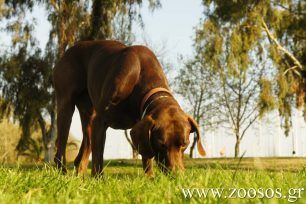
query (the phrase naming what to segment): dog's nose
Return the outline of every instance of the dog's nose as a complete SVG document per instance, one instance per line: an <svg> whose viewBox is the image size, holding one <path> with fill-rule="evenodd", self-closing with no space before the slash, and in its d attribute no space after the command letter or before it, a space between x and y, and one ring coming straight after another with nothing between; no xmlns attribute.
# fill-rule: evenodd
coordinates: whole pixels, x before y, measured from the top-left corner
<svg viewBox="0 0 306 204"><path fill-rule="evenodd" d="M185 170L182 160L178 159L177 160L171 161L169 165L167 166L167 170L171 172L176 172L174 173L180 172Z"/></svg>
<svg viewBox="0 0 306 204"><path fill-rule="evenodd" d="M176 172L180 172L185 170L184 166L182 161L178 161L171 167L171 171Z"/></svg>

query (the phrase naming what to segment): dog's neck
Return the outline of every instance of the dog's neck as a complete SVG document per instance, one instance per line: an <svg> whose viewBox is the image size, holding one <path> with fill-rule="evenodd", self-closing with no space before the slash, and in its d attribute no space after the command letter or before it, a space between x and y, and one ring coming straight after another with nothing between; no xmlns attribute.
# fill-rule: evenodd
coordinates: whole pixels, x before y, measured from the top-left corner
<svg viewBox="0 0 306 204"><path fill-rule="evenodd" d="M170 97L173 98L171 92L168 90L164 88L155 88L151 90L143 97L143 99L141 103L140 109L141 119L145 116L148 110L153 103L158 103L155 101L163 100L161 99Z"/></svg>

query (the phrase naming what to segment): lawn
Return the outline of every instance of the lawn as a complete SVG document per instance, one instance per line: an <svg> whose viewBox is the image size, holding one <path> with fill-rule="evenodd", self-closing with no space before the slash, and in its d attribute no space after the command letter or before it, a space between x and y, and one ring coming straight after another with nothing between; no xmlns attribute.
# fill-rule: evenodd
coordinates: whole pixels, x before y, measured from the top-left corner
<svg viewBox="0 0 306 204"><path fill-rule="evenodd" d="M186 160L186 170L183 174L166 176L156 171L154 179L145 177L140 166L140 162L131 160L114 160L105 162L106 166L103 178L97 179L91 177L89 173L85 177L75 176L73 168L70 168L68 175L61 175L52 167L45 165L29 165L25 166L5 165L0 166L0 203L123 203L213 203L217 202L222 203L288 203L288 201L306 202L306 193L301 189L306 187L306 158L244 158L240 159L202 159ZM192 192L194 197L189 198Z"/></svg>

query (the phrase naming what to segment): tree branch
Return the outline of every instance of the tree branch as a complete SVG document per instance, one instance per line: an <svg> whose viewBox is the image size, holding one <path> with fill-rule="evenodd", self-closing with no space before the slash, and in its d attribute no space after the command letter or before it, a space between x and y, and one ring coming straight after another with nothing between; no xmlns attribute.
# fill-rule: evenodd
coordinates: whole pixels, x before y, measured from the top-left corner
<svg viewBox="0 0 306 204"><path fill-rule="evenodd" d="M237 93L237 92L232 85L230 85L227 81L225 82L228 87L237 95L239 95L239 93Z"/></svg>
<svg viewBox="0 0 306 204"><path fill-rule="evenodd" d="M297 58L296 60L296 57L285 48L282 46L280 44L277 40L272 34L268 28L265 22L262 17L262 19L261 19L263 27L267 35L271 42L272 41L275 45L276 43L277 48L286 54L293 62L296 66L296 68L300 68L298 69L303 70L303 68L301 64ZM290 70L292 68L291 66ZM286 69L285 73L287 71Z"/></svg>
<svg viewBox="0 0 306 204"><path fill-rule="evenodd" d="M259 110L258 109L258 105L256 105L254 109L251 111L250 112L245 118L244 116L244 118L241 122L242 125L250 116L251 118L251 115L253 115L255 111Z"/></svg>
<svg viewBox="0 0 306 204"><path fill-rule="evenodd" d="M250 90L249 95L248 95L246 100L244 104L245 104L243 110L243 112L242 112L240 120L243 118L246 112L248 106L247 103L248 105L251 98L254 94L257 88L257 86L254 86L253 89Z"/></svg>
<svg viewBox="0 0 306 204"><path fill-rule="evenodd" d="M133 143L129 137L128 135L128 131L126 130L124 130L124 133L126 138L128 142L131 146L133 150L137 150Z"/></svg>
<svg viewBox="0 0 306 204"><path fill-rule="evenodd" d="M232 111L228 102L228 100L225 89L225 85L223 83L223 90L225 99L225 103L226 107L228 110L231 120L233 125L235 125L235 121L234 118Z"/></svg>
<svg viewBox="0 0 306 204"><path fill-rule="evenodd" d="M251 125L255 122L259 115L258 113L249 123L243 131L240 137L240 140L242 140L246 132Z"/></svg>
<svg viewBox="0 0 306 204"><path fill-rule="evenodd" d="M273 4L282 8L290 12L291 13L298 15L306 15L306 13L300 12L296 12L291 10L290 8L286 7L280 3L276 2L273 2Z"/></svg>

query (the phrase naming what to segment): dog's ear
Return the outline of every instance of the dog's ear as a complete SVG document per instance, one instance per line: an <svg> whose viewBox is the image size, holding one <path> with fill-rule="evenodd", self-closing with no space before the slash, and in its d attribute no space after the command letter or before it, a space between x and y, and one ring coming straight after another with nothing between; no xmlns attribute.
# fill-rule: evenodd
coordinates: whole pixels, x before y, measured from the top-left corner
<svg viewBox="0 0 306 204"><path fill-rule="evenodd" d="M191 133L196 132L197 136L197 147L198 151L201 156L206 156L206 153L202 145L201 141L201 137L199 127L197 123L194 119L189 116L188 115L188 120L191 126Z"/></svg>
<svg viewBox="0 0 306 204"><path fill-rule="evenodd" d="M154 126L154 122L152 118L150 116L146 116L134 126L130 132L133 144L137 150L142 156L143 157L148 158L152 158L154 155L154 153L152 149L150 141L151 133L152 130Z"/></svg>

